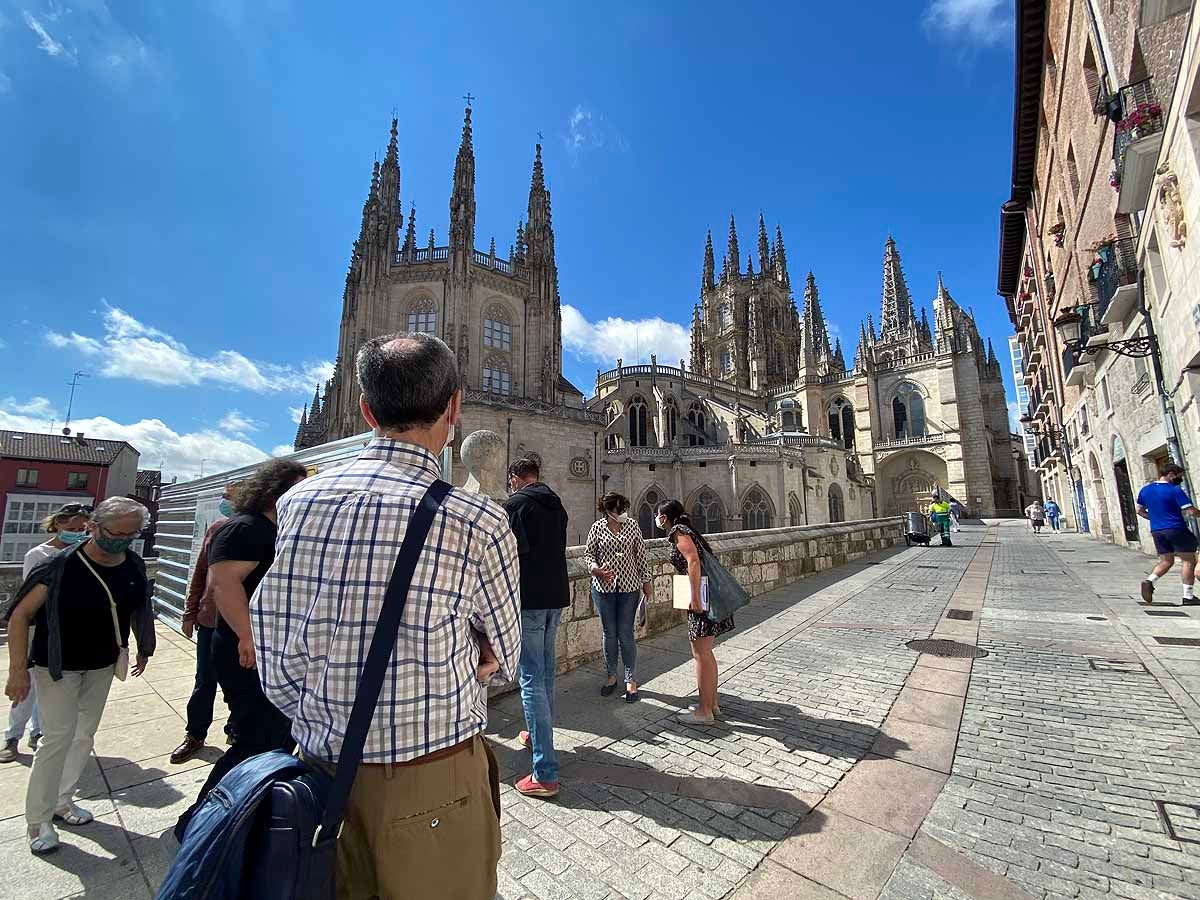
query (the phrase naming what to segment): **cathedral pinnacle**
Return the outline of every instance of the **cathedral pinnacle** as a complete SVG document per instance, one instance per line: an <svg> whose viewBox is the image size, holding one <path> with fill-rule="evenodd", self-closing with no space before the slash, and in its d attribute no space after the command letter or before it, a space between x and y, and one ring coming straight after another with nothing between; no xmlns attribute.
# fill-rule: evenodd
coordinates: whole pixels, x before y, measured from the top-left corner
<svg viewBox="0 0 1200 900"><path fill-rule="evenodd" d="M416 249L415 240L415 205L410 206L410 214L403 244L401 254L407 258L411 258Z"/></svg>
<svg viewBox="0 0 1200 900"><path fill-rule="evenodd" d="M753 258L751 254L747 254L747 261L746 274L751 277L754 273L753 264Z"/></svg>
<svg viewBox="0 0 1200 900"><path fill-rule="evenodd" d="M729 234L726 256L727 262L727 266L732 266L735 270L729 274L737 275L741 273L739 271L740 263L740 254L734 217L731 213L730 221Z"/></svg>
<svg viewBox="0 0 1200 900"><path fill-rule="evenodd" d="M881 321L880 340L886 341L908 333L914 323L913 303L904 276L899 253L893 238L889 233L884 252L881 310Z"/></svg>
<svg viewBox="0 0 1200 900"><path fill-rule="evenodd" d="M771 251L763 214L760 210L759 222L758 247L759 264L760 272L764 274L770 270L771 266Z"/></svg>
<svg viewBox="0 0 1200 900"><path fill-rule="evenodd" d="M790 285L790 279L788 275L786 253L782 234L781 227L777 224L774 257L775 255L776 276L783 284Z"/></svg>
<svg viewBox="0 0 1200 900"><path fill-rule="evenodd" d="M473 151L471 123L471 109L468 105L465 110L462 137L456 160L452 193L450 204L450 251L458 250L469 254L474 250L474 236L476 209L475 196L475 161Z"/></svg>
<svg viewBox="0 0 1200 900"><path fill-rule="evenodd" d="M707 231L703 262L702 283L702 290L712 290L715 286L715 268L714 253L712 241L711 228Z"/></svg>

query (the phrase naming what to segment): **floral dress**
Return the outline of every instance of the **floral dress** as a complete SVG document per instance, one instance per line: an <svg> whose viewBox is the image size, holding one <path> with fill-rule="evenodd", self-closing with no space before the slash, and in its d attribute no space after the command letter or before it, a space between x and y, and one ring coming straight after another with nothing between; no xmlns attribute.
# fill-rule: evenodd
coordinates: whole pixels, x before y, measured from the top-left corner
<svg viewBox="0 0 1200 900"><path fill-rule="evenodd" d="M689 640L694 641L702 638L719 636L733 629L735 625L732 615L714 624L704 613L698 613L687 610ZM685 525L673 526L667 536L672 546L670 561L678 574L688 575L688 561L678 549L676 542L677 535L682 534L687 535L695 540L695 533Z"/></svg>

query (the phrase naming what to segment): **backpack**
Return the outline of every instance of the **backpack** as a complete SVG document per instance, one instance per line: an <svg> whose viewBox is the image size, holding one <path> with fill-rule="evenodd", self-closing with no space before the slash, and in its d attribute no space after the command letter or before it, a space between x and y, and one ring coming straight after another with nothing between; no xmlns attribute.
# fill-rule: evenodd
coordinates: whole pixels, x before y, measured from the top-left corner
<svg viewBox="0 0 1200 900"><path fill-rule="evenodd" d="M290 754L276 751L254 756L230 770L207 796L188 824L180 849L156 895L156 900L332 900L335 896L336 842L402 617L405 598L434 517L451 487L439 479L428 488L411 517L386 589L378 621L364 665L334 776Z"/></svg>

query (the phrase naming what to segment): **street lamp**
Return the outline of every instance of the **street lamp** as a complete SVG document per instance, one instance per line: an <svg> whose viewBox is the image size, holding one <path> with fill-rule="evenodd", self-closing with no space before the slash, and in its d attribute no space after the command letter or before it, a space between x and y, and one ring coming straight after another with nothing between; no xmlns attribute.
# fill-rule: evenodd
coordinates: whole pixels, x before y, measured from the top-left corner
<svg viewBox="0 0 1200 900"><path fill-rule="evenodd" d="M1090 346L1082 337L1083 318L1077 310L1071 309L1059 315L1052 323L1060 336L1062 344L1080 360L1084 356L1106 350L1118 355L1133 358L1146 358L1156 353L1158 344L1156 335L1150 333L1127 339L1109 341Z"/></svg>

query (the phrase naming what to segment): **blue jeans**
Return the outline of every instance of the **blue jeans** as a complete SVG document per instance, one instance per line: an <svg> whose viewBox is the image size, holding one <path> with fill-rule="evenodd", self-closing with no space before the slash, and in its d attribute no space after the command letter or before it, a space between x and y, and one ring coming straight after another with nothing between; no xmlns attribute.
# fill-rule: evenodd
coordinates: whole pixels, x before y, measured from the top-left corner
<svg viewBox="0 0 1200 900"><path fill-rule="evenodd" d="M1047 518L1053 530L1058 532L1060 529L1059 525L1060 515L1058 514L1047 514Z"/></svg>
<svg viewBox="0 0 1200 900"><path fill-rule="evenodd" d="M634 633L635 616L642 591L624 592L598 592L593 587L592 598L600 614L604 638L604 648L606 667L609 677L615 677L617 673L618 649L624 665L625 682L636 683L635 675L637 648Z"/></svg>
<svg viewBox="0 0 1200 900"><path fill-rule="evenodd" d="M525 610L521 611L522 645L519 666L519 682L523 706L532 749L534 779L540 783L555 783L558 779L559 762L553 744L554 699L556 659L555 641L562 610Z"/></svg>

